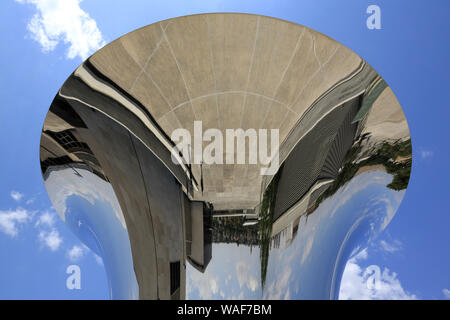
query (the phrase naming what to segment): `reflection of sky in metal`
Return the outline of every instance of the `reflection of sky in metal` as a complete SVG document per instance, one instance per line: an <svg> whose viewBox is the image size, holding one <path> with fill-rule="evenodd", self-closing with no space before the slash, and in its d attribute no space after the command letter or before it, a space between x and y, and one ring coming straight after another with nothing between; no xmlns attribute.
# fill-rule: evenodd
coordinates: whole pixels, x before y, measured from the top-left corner
<svg viewBox="0 0 450 320"><path fill-rule="evenodd" d="M213 243L212 248L212 258L205 272L201 273L187 263L186 268L186 299L258 299L261 297L260 268L259 247L253 246L251 251L249 246L232 243Z"/></svg>
<svg viewBox="0 0 450 320"><path fill-rule="evenodd" d="M50 168L49 171L50 173L44 183L47 190L51 198L53 205L60 216L65 222L66 205L65 201L67 197L74 194L84 198L88 201L93 204L95 200L102 199L110 203L117 218L125 229L126 227L125 221L121 211L119 203L115 195L114 191L109 183L101 179L90 171L73 164L74 169L68 169L66 166ZM82 180L80 176L74 173L81 173ZM57 170L58 174L54 174Z"/></svg>
<svg viewBox="0 0 450 320"><path fill-rule="evenodd" d="M272 247L269 258L265 288L261 291L259 249L254 247L251 255L249 246L222 243L213 245L213 257L205 273L201 274L193 268L187 267L187 298L192 299L210 298L217 299L230 299L234 298L249 299L320 299L337 298L341 276L348 258L364 247L382 231L393 217L404 195L404 191L397 192L385 187L392 181L392 176L382 171L371 171L356 176L335 194L326 200L308 217L302 216L300 220L297 234L290 245L286 247L286 233L282 231L279 248ZM252 279L257 279L257 285L253 283Z"/></svg>
<svg viewBox="0 0 450 320"><path fill-rule="evenodd" d="M266 285L263 298L274 299L280 298L301 299L319 299L336 297L339 286L339 282L348 257L355 248L365 246L367 241L377 236L394 214L405 192L396 192L386 187L393 177L381 171L373 171L356 176L348 184L327 200L313 213L308 218L304 216L300 219L298 233L292 244L286 248L282 246L270 252ZM337 279L332 279L335 274ZM337 281L333 287L333 281Z"/></svg>
<svg viewBox="0 0 450 320"><path fill-rule="evenodd" d="M110 297L114 299L138 299L138 287L134 271L130 243L120 207L110 184L104 181L88 170L76 168L82 177L75 174L71 168L62 169L53 170L45 182L50 197L53 203L58 206L57 211L64 216L65 221L68 226L82 242L103 259L109 283ZM57 183L63 179L64 183Z"/></svg>

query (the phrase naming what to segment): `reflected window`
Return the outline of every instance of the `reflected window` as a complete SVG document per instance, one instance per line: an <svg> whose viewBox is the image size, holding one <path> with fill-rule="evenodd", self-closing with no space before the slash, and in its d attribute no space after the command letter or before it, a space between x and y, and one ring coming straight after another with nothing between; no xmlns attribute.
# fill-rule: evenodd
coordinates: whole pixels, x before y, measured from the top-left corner
<svg viewBox="0 0 450 320"><path fill-rule="evenodd" d="M170 265L170 294L173 295L178 288L179 290L180 284L180 261L175 261L177 262L171 262Z"/></svg>

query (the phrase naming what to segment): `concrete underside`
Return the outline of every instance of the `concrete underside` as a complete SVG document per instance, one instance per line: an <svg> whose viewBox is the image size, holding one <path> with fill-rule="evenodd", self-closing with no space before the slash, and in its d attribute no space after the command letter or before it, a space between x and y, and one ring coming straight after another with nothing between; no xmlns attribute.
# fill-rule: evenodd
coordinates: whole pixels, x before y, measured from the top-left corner
<svg viewBox="0 0 450 320"><path fill-rule="evenodd" d="M247 128L279 129L281 143L313 102L334 85L356 70L361 63L361 59L351 51L330 38L302 26L273 18L243 14L206 14L177 18L150 25L128 34L110 44L97 52L89 60L101 73L134 97L147 109L169 137L175 128L187 128L193 134L194 120L202 120L204 131L210 128L226 129ZM209 201L218 209L252 209L259 203L261 183L260 165L203 165L204 193L195 192L195 199ZM194 164L192 168L196 180L200 182L200 167Z"/></svg>

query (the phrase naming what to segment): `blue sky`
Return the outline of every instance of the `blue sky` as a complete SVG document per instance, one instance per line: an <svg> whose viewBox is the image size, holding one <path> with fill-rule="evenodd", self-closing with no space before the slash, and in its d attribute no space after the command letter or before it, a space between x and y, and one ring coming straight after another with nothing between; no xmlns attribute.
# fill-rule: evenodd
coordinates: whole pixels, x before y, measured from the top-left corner
<svg viewBox="0 0 450 320"><path fill-rule="evenodd" d="M0 28L3 40L0 61L0 95L2 99L0 110L0 144L2 152L0 165L0 298L49 299L103 299L109 297L106 276L101 261L81 244L56 215L46 194L39 167L39 141L42 124L54 95L68 76L86 57L100 46L126 33L148 24L172 17L203 12L245 12L272 16L305 25L331 37L353 50L375 68L391 87L403 108L409 123L413 146L413 168L410 183L400 208L385 232L363 253L349 262L344 278L364 281L363 272L376 266L385 277L386 291L399 286L411 297L430 299L450 298L449 212L447 202L450 173L447 165L450 155L447 139L450 135L449 80L450 63L448 58L450 27L447 21L450 8L449 1L336 1L332 0L312 1L285 0L269 1L217 1L131 1L105 0L63 1L65 6L53 6L54 1L34 0L5 0L0 3ZM82 272L82 290L66 290L66 267L74 263L80 265ZM367 30L366 25L366 9L372 3L381 7L381 30ZM356 288L352 295L367 294ZM376 292L370 297L379 297Z"/></svg>

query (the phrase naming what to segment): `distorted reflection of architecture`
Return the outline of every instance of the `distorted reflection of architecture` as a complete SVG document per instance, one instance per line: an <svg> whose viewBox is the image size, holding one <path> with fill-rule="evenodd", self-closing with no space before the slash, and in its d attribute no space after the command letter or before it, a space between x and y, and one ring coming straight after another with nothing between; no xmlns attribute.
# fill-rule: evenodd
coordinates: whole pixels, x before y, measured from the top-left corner
<svg viewBox="0 0 450 320"><path fill-rule="evenodd" d="M166 20L134 31L105 46L79 66L62 86L51 105L43 126L40 149L41 168L46 188L56 210L69 227L86 245L103 259L113 299L137 299L231 298L232 294L244 298L298 298L321 299L336 298L344 265L348 258L385 228L394 215L409 181L411 166L411 144L407 122L398 101L384 80L360 57L335 41L306 27L273 18L244 14L204 14ZM226 129L279 129L279 147L268 154L279 156L279 168L274 175L261 175L262 164L191 163L192 154L175 153L176 162L170 156L176 144L170 137L176 128L185 128L194 137L194 121L202 121L203 130L217 129L225 135ZM199 284L209 281L203 290Z"/></svg>

